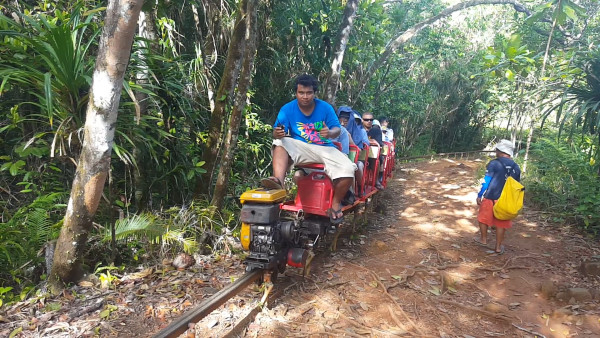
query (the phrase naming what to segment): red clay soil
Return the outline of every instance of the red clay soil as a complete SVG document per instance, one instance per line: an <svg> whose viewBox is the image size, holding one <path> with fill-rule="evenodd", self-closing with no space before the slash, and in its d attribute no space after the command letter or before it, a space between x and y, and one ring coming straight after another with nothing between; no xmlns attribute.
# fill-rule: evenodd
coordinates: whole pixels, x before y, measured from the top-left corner
<svg viewBox="0 0 600 338"><path fill-rule="evenodd" d="M245 333L245 337L338 336L371 336L492 337L497 336L520 337L600 337L600 300L598 294L600 279L596 276L585 276L579 270L582 261L597 259L600 252L597 242L585 238L567 226L547 223L543 213L525 208L506 235L506 253L499 256L485 253L490 249L480 246L472 240L477 235L476 206L475 200L478 187L476 172L486 164L481 161L440 160L402 165L376 204L374 213L369 214L368 224L351 237L340 239L337 252L314 262L310 281L291 276L293 283L270 309L260 313ZM494 232L490 232L490 243L495 240Z"/></svg>
<svg viewBox="0 0 600 338"><path fill-rule="evenodd" d="M289 268L275 285L276 299L255 318L239 335L246 337L380 337L406 336L431 337L600 337L600 263L588 263L600 260L600 245L568 226L549 222L547 214L526 207L507 234L505 255L495 256L472 240L477 234L476 212L477 172L481 172L485 161L438 160L400 165L385 191L377 195L364 224L350 232L351 224L338 243L338 251L331 253L326 251L315 258L309 278L302 279L299 269ZM0 336L33 337L149 337L243 273L242 261L235 255L197 256L195 265L183 271L174 270L168 263L152 267L141 267L137 273L121 274L114 270L116 279L109 289L102 289L97 277L85 281L54 298L34 297L0 309ZM261 297L258 288L249 288L246 292L231 300L195 326L196 337L223 337ZM490 243L496 238L490 231ZM582 271L582 262L590 267Z"/></svg>

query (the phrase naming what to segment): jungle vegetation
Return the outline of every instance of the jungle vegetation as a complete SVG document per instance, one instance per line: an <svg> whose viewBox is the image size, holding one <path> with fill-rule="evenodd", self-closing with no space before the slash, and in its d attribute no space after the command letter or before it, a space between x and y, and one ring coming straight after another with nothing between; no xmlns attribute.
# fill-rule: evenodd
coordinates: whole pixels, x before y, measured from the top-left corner
<svg viewBox="0 0 600 338"><path fill-rule="evenodd" d="M224 249L224 235L236 229L237 197L270 172L270 127L281 105L293 98L292 83L297 74L310 73L323 82L320 96L339 106L343 104L389 118L396 135L398 157L457 151L479 150L503 137L513 140L519 149L518 158L525 170L528 203L552 212L552 218L581 226L596 236L600 228L600 30L599 2L591 0L553 0L549 1L473 0L455 4L438 0L416 1L367 0L278 1L260 0L161 0L154 2L128 1L140 6L137 23L130 26L133 41L121 40L126 60L118 64L114 99L112 131L102 155L85 148L84 138L96 135L90 117L96 91L92 89L107 47L102 42L110 26L110 7L127 1L13 0L0 4L0 304L26 294L51 274L43 252L52 252L61 231L74 226L65 215L71 194L83 194L75 178L87 173L81 161L97 156L103 178L87 177L99 187L90 198L96 205L85 220L84 239L74 258L83 270L93 272L95 267L147 260L184 250L188 252ZM72 270L60 276L65 281L77 281L78 275ZM111 250L101 250L108 243Z"/></svg>

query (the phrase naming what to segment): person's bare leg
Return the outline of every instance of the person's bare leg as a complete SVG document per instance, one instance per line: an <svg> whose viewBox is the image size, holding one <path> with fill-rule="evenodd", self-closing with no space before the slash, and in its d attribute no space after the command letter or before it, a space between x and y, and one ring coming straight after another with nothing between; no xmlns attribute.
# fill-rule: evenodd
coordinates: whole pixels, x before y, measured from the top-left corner
<svg viewBox="0 0 600 338"><path fill-rule="evenodd" d="M487 244L487 233L488 227L486 224L479 222L480 234L480 240L482 244Z"/></svg>
<svg viewBox="0 0 600 338"><path fill-rule="evenodd" d="M273 161L272 159L273 167L273 176L280 180L282 186L285 179L286 172L289 165L289 155L285 148L279 146L275 146L273 150Z"/></svg>
<svg viewBox="0 0 600 338"><path fill-rule="evenodd" d="M500 253L502 249L502 242L503 242L506 230L505 228L496 227L496 244L495 251L498 253Z"/></svg>
<svg viewBox="0 0 600 338"><path fill-rule="evenodd" d="M345 177L334 180L333 184L334 192L331 206L333 210L341 210L341 202L345 195L349 189L353 182L353 177Z"/></svg>

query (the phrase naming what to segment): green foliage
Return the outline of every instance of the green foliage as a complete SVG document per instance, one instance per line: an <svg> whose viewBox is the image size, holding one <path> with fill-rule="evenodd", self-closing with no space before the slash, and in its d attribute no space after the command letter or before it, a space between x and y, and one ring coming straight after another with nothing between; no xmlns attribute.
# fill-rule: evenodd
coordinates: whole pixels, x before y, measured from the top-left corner
<svg viewBox="0 0 600 338"><path fill-rule="evenodd" d="M532 145L532 155L531 160L528 164L528 171L525 182L527 199L539 207L551 211L564 219L570 219L575 221L596 234L600 233L600 188L600 179L598 175L598 163L591 163L584 152L578 146L571 146L549 139L541 139Z"/></svg>
<svg viewBox="0 0 600 338"><path fill-rule="evenodd" d="M179 225L174 226L167 222L163 222L151 214L147 214L134 215L117 221L115 225L115 238L119 241L125 241L133 239L138 240L146 240L150 243L155 244L159 244L163 247L169 249L176 249L180 247L186 252L190 253L195 251L197 246L194 237L186 237L185 225L180 227ZM103 242L111 241L111 235L110 230L106 230L103 237Z"/></svg>
<svg viewBox="0 0 600 338"><path fill-rule="evenodd" d="M25 268L34 268L43 261L38 256L38 251L49 241L58 237L65 205L61 203L67 196L63 193L54 193L47 195L43 195L37 198L30 204L22 207L16 211L8 222L0 224L0 285L14 282L18 283L25 274ZM40 277L31 275L26 278L36 279Z"/></svg>

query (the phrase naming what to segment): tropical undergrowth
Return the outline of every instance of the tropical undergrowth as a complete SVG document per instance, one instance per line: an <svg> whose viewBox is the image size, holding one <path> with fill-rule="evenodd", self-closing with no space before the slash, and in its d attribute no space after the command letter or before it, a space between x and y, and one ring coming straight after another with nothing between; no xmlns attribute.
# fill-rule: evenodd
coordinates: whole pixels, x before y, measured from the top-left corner
<svg viewBox="0 0 600 338"><path fill-rule="evenodd" d="M161 34L157 42L137 37L132 47L132 57L125 77L113 147L110 172L89 239L85 264L91 272L98 266L133 266L184 251L189 253L231 249L225 237L235 231L237 224L233 216L239 207L237 197L270 170L270 126L261 121L256 105L245 111L229 187L230 194L223 210L215 210L201 197L194 199L194 189L203 171L202 146L210 114L209 103L202 91L209 75L197 66L202 62L198 55L174 50L179 26L174 21L158 20L157 29L161 32L169 29L170 34ZM0 156L0 299L15 300L14 295L38 283L48 273L45 260L45 250L58 236L82 144L86 109L103 13L103 3L58 1L20 10L0 7Z"/></svg>
<svg viewBox="0 0 600 338"><path fill-rule="evenodd" d="M527 202L551 213L555 221L575 223L595 235L600 234L600 187L599 164L595 159L598 152L597 144L589 136L584 136L570 143L560 142L555 138L542 138L533 143L531 147L531 157L528 162L527 173L525 177L526 195Z"/></svg>

